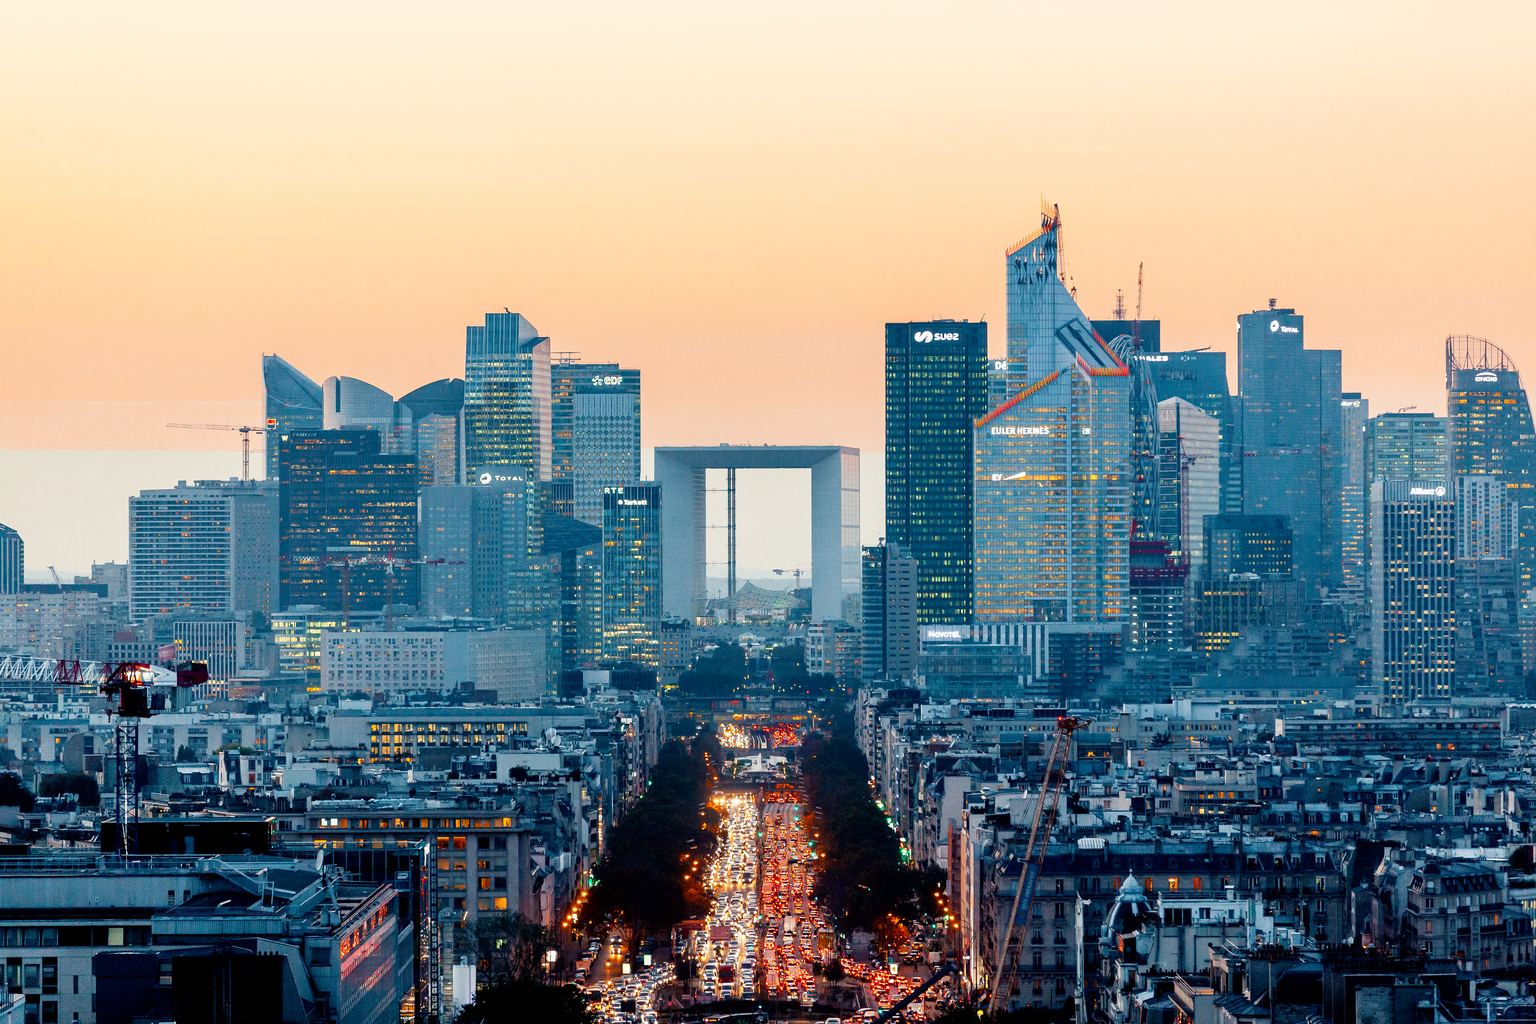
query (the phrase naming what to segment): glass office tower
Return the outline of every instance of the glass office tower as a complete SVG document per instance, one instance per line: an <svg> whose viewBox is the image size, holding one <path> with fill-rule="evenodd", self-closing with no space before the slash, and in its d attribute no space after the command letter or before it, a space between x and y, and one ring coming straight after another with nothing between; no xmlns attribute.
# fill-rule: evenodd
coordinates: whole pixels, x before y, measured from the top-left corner
<svg viewBox="0 0 1536 1024"><path fill-rule="evenodd" d="M536 330L520 313L487 313L484 326L467 326L464 397L466 465L470 467L525 467L540 480L551 480L552 465L551 378L549 338L539 336Z"/></svg>
<svg viewBox="0 0 1536 1024"><path fill-rule="evenodd" d="M917 564L917 624L968 623L973 615L971 528L972 516L972 431L975 420L986 413L988 385L987 332L985 323L944 320L886 324L886 516L887 542L902 547Z"/></svg>
<svg viewBox="0 0 1536 1024"><path fill-rule="evenodd" d="M281 608L310 605L333 611L380 611L386 604L408 606L418 602L417 543L417 468L414 455L381 455L381 435L374 429L295 431L281 450L279 495Z"/></svg>
<svg viewBox="0 0 1536 1024"><path fill-rule="evenodd" d="M633 485L607 488L604 493L603 560L601 571L603 651L604 661L632 661L650 669L658 669L661 616L661 486L653 481Z"/></svg>
<svg viewBox="0 0 1536 1024"><path fill-rule="evenodd" d="M1180 398L1194 405L1217 421L1220 437L1221 512L1236 514L1242 512L1242 475L1241 424L1237 405L1229 390L1226 353L1207 351L1175 351L1144 354L1143 359L1155 367L1151 376L1159 399Z"/></svg>
<svg viewBox="0 0 1536 1024"><path fill-rule="evenodd" d="M1456 662L1455 565L1454 498L1442 480L1374 481L1371 491L1372 539L1371 588L1373 679L1386 700L1397 705L1424 697L1450 697L1454 691Z"/></svg>
<svg viewBox="0 0 1536 1024"><path fill-rule="evenodd" d="M1440 479L1446 475L1447 419L1430 413L1410 412L1380 413L1369 419L1366 431L1366 485L1378 479L1396 480L1409 479Z"/></svg>
<svg viewBox="0 0 1536 1024"><path fill-rule="evenodd" d="M1366 464L1367 431L1369 420L1369 402L1358 393L1346 393L1341 396L1342 460L1340 479L1340 544L1341 558L1339 590L1352 601L1363 602L1367 586L1369 548L1366 507L1369 481Z"/></svg>
<svg viewBox="0 0 1536 1024"><path fill-rule="evenodd" d="M266 480L279 480L279 451L288 434L301 430L320 430L323 424L321 387L276 354L261 357L265 404L265 422Z"/></svg>
<svg viewBox="0 0 1536 1024"><path fill-rule="evenodd" d="M1483 339L1455 335L1446 341L1446 362L1448 397L1448 465L1451 476L1486 475L1502 477L1519 512L1520 544L1520 586L1522 593L1536 584L1536 472L1535 460L1536 436L1527 397L1513 361L1498 347Z"/></svg>
<svg viewBox="0 0 1536 1024"><path fill-rule="evenodd" d="M1006 252L1010 398L975 422L974 532L976 621L984 623L1030 620L1092 624L1124 621L1127 612L1130 525L1128 472L1130 417L1128 368L1093 330L1058 275L1059 211L1043 213L1041 229Z"/></svg>
<svg viewBox="0 0 1536 1024"><path fill-rule="evenodd" d="M1308 594L1337 587L1340 567L1342 428L1341 353L1337 350L1305 350L1303 318L1294 309L1272 308L1238 316L1239 391L1242 397L1243 513L1287 516L1294 535L1294 570L1297 581Z"/></svg>

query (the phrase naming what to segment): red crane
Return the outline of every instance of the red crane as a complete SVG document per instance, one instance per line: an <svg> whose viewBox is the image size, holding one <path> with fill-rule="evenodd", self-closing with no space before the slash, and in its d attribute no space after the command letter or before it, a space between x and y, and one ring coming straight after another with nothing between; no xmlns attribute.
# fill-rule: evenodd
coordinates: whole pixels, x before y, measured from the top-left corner
<svg viewBox="0 0 1536 1024"><path fill-rule="evenodd" d="M138 760L140 721L155 714L152 697L156 688L186 688L208 682L208 671L205 663L185 661L162 666L135 662L89 662L21 657L0 658L0 680L19 682L38 682L59 686L99 686L99 693L116 699L116 706L108 711L118 716L114 732L116 852L124 857L137 852L137 826L139 818L139 783Z"/></svg>
<svg viewBox="0 0 1536 1024"><path fill-rule="evenodd" d="M266 428L237 425L169 423L166 427L175 428L232 431L237 431L241 434L242 450L242 481L250 481L249 471L250 437L251 433L262 434L266 433Z"/></svg>
<svg viewBox="0 0 1536 1024"><path fill-rule="evenodd" d="M1013 929L1022 908L1024 920L1028 921L1051 834L1055 827L1060 799L1065 783L1065 770L1071 747L1071 734L1090 725L1092 719L1065 716L1057 719L1057 731L1047 760L1044 778L1023 858L1023 868L1001 942L987 1003L991 1013L998 1015L1005 1007L999 1007L997 997L1000 990L1007 990L1003 982L1017 970L1018 954L1009 950Z"/></svg>

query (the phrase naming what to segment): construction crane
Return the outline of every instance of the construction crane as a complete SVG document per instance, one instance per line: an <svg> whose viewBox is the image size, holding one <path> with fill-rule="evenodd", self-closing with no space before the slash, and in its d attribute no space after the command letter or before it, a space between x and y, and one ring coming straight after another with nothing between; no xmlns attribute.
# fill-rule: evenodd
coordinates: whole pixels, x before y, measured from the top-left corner
<svg viewBox="0 0 1536 1024"><path fill-rule="evenodd" d="M1058 718L1056 734L1048 757L1041 789L1023 859L1023 867L998 953L992 986L987 998L987 1006L994 1016L1001 1012L997 999L999 991L1005 990L1004 980L1011 978L1017 967L1018 954L1010 954L1009 947L1015 922L1019 917L1021 907L1026 921L1030 915L1036 889L1058 813L1058 807L1065 782L1065 769L1072 742L1072 734L1092 724L1092 719L1064 716Z"/></svg>
<svg viewBox="0 0 1536 1024"><path fill-rule="evenodd" d="M127 856L137 852L137 827L139 819L139 782L138 761L140 722L156 713L154 691L196 686L208 682L207 664L187 661L162 666L135 662L90 662L22 657L0 658L0 681L46 683L57 687L98 685L100 693L116 700L116 706L108 712L117 715L114 736L116 854Z"/></svg>
<svg viewBox="0 0 1536 1024"><path fill-rule="evenodd" d="M327 558L302 556L295 559L298 563L340 568L344 630L350 627L351 569L356 566L384 565L388 594L385 606L386 629L393 630L393 605L395 570L398 565L464 565L469 563L443 559L403 559L390 554L370 554Z"/></svg>
<svg viewBox="0 0 1536 1024"><path fill-rule="evenodd" d="M1141 323L1142 305L1143 271L1144 263L1138 263L1138 276L1137 299L1135 314L1132 326L1132 340L1133 348L1138 354L1141 350Z"/></svg>
<svg viewBox="0 0 1536 1024"><path fill-rule="evenodd" d="M169 423L166 427L173 428L230 431L237 431L241 434L242 450L242 481L248 482L250 478L249 468L250 438L251 433L262 434L266 433L266 428L239 425Z"/></svg>

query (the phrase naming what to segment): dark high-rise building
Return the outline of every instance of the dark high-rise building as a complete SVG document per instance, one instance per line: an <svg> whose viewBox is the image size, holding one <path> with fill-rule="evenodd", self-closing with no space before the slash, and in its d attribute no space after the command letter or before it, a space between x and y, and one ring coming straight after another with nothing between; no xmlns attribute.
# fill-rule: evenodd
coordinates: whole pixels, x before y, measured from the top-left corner
<svg viewBox="0 0 1536 1024"><path fill-rule="evenodd" d="M0 594L11 594L20 593L24 582L24 543L19 533L10 527L0 525Z"/></svg>
<svg viewBox="0 0 1536 1024"><path fill-rule="evenodd" d="M1447 418L1419 412L1379 413L1369 419L1366 430L1365 455L1365 485L1376 480L1441 479L1446 473Z"/></svg>
<svg viewBox="0 0 1536 1024"><path fill-rule="evenodd" d="M1342 458L1339 505L1340 509L1340 538L1341 560L1339 590L1356 603L1363 602L1367 586L1369 547L1367 523L1368 478L1366 474L1366 439L1369 420L1369 402L1358 393L1346 393L1341 396Z"/></svg>
<svg viewBox="0 0 1536 1024"><path fill-rule="evenodd" d="M1446 342L1446 370L1448 394L1448 468L1451 476L1490 475L1501 477L1519 511L1520 547L1520 586L1522 593L1536 584L1536 431L1517 367L1502 350L1484 339L1454 335Z"/></svg>
<svg viewBox="0 0 1536 1024"><path fill-rule="evenodd" d="M1155 387L1159 401L1180 398L1194 405L1217 421L1220 435L1220 468L1221 512L1239 514L1242 510L1242 476L1241 423L1237 412L1238 406L1230 392L1227 374L1226 353L1207 351L1145 352L1142 359L1154 369L1149 376Z"/></svg>
<svg viewBox="0 0 1536 1024"><path fill-rule="evenodd" d="M294 431L282 448L280 463L280 587L283 609L309 604L329 610L379 611L386 605L416 605L418 597L416 556L417 546L417 467L414 455L380 455L381 434L371 429Z"/></svg>
<svg viewBox="0 0 1536 1024"><path fill-rule="evenodd" d="M564 672L595 666L603 659L602 565L604 550L601 528L570 517L546 513L544 517L543 550L546 555L557 555L560 562L561 606L560 610L561 664Z"/></svg>
<svg viewBox="0 0 1536 1024"><path fill-rule="evenodd" d="M1339 508L1342 459L1341 352L1305 349L1303 317L1292 310L1272 307L1238 317L1239 390L1242 397L1243 512L1252 515L1286 515L1294 535L1293 570L1299 584L1310 593L1339 586L1341 517Z"/></svg>
<svg viewBox="0 0 1536 1024"><path fill-rule="evenodd" d="M551 375L549 338L539 336L535 329L520 313L487 313L485 325L467 327L464 403L466 466L483 471L487 467L525 467L539 480L550 480L552 468Z"/></svg>
<svg viewBox="0 0 1536 1024"><path fill-rule="evenodd" d="M290 433L302 430L320 430L323 425L323 416L321 387L277 355L262 356L262 368L265 403L265 420L266 480L278 480L280 448Z"/></svg>
<svg viewBox="0 0 1536 1024"><path fill-rule="evenodd" d="M661 485L652 481L608 488L604 492L602 587L603 656L605 661L630 661L655 670L659 665L660 624L662 619L661 536Z"/></svg>
<svg viewBox="0 0 1536 1024"><path fill-rule="evenodd" d="M1454 692L1456 669L1455 525L1453 497L1442 480L1377 481L1371 485L1372 530L1371 591L1373 680L1386 700L1396 705L1425 697L1450 697Z"/></svg>
<svg viewBox="0 0 1536 1024"><path fill-rule="evenodd" d="M869 680L910 677L916 664L919 631L916 623L918 563L899 546L888 542L862 549L862 679Z"/></svg>
<svg viewBox="0 0 1536 1024"><path fill-rule="evenodd" d="M1293 566L1293 534L1284 516L1219 515L1206 517L1204 521L1204 549L1207 559L1207 579L1222 581L1233 574L1253 574L1261 577L1290 576Z"/></svg>
<svg viewBox="0 0 1536 1024"><path fill-rule="evenodd" d="M986 412L988 389L987 324L939 319L940 321L886 324L886 540L905 548L917 564L917 624L970 622L974 612L972 535L973 489L973 426Z"/></svg>

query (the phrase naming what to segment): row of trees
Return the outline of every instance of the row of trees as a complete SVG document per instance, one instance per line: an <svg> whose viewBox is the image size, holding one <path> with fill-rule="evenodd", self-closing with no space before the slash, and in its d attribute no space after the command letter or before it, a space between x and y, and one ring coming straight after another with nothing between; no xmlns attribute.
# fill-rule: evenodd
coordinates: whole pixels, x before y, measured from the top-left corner
<svg viewBox="0 0 1536 1024"><path fill-rule="evenodd" d="M53 798L69 793L76 794L80 807L96 807L100 805L99 787L94 777L83 773L60 773L43 776L36 795L26 787L20 776L12 772L0 773L0 806L17 806L23 813L33 810L36 797Z"/></svg>
<svg viewBox="0 0 1536 1024"><path fill-rule="evenodd" d="M715 848L721 815L707 804L712 780L722 762L720 748L712 736L699 736L689 743L673 740L662 748L644 797L615 826L605 844L606 854L595 872L596 882L583 915L589 926L604 922L621 931L632 946L636 936L667 929L678 920L702 915L710 904L703 883L703 870Z"/></svg>
<svg viewBox="0 0 1536 1024"><path fill-rule="evenodd" d="M848 737L836 734L831 740L813 734L802 749L804 782L810 806L817 808L815 849L825 855L818 865L817 894L831 914L846 926L887 931L891 920L906 921L938 912L934 891L943 885L944 873L936 869L919 870L903 865L899 839L870 792L866 759Z"/></svg>

